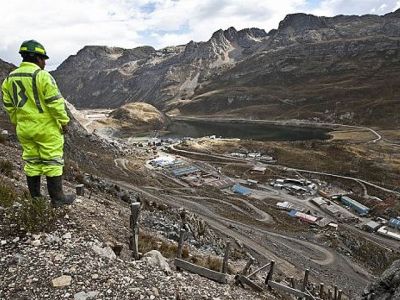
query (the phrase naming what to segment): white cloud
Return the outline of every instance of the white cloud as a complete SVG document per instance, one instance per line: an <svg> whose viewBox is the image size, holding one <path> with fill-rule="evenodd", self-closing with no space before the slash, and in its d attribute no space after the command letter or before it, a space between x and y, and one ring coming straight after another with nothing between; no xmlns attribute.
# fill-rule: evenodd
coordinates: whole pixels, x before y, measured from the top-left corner
<svg viewBox="0 0 400 300"><path fill-rule="evenodd" d="M396 10L396 0L322 0L317 8L313 9L311 12L317 15L332 16L340 14L352 15L373 14L384 14Z"/></svg>
<svg viewBox="0 0 400 300"><path fill-rule="evenodd" d="M18 47L23 40L35 38L45 45L50 57L47 65L53 69L70 55L74 54L86 45L104 45L131 48L143 45L150 45L156 48L187 43L191 40L200 41L208 40L213 32L233 26L237 29L257 27L269 30L276 27L287 13L304 12L330 16L340 14L386 13L400 7L400 0L282 0L278 1L268 0L149 0L54 0L0 0L2 15L0 31L0 58L15 64L19 63Z"/></svg>

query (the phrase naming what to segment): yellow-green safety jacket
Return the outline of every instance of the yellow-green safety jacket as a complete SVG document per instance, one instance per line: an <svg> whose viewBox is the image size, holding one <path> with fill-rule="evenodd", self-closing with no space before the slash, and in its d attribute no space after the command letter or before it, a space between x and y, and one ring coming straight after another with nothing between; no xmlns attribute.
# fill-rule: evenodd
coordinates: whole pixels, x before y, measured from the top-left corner
<svg viewBox="0 0 400 300"><path fill-rule="evenodd" d="M25 171L28 176L46 175L47 176L58 176L62 174L63 160L63 149L64 139L61 128L69 122L69 118L66 112L64 99L61 94L53 77L46 71L42 70L36 64L27 62L22 62L19 68L11 72L2 85L3 103L12 123L16 125L17 135L23 149L23 158L26 162Z"/></svg>

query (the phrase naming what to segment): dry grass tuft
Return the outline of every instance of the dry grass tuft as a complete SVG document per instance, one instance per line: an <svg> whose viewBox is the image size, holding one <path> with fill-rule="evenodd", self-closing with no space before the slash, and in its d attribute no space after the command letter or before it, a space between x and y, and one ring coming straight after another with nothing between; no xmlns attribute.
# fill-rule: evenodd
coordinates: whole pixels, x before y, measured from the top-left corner
<svg viewBox="0 0 400 300"><path fill-rule="evenodd" d="M49 201L44 198L34 199L30 198L26 192L18 193L13 185L4 181L0 181L0 205L2 208L0 211L0 216L1 236L16 236L28 232L32 233L43 232L48 232L53 230L58 219L64 214L64 210L60 209L55 210L51 206Z"/></svg>
<svg viewBox="0 0 400 300"><path fill-rule="evenodd" d="M4 174L5 175L10 177L12 174L13 169L14 171L14 167L13 165L10 161L2 159L0 159L0 173Z"/></svg>
<svg viewBox="0 0 400 300"><path fill-rule="evenodd" d="M176 257L177 249L177 244L173 242L167 241L157 237L150 233L140 232L139 237L139 252L144 253L148 252L152 250L158 250L163 256L167 258L171 258ZM182 257L185 258L189 257L189 247L185 246L182 253Z"/></svg>

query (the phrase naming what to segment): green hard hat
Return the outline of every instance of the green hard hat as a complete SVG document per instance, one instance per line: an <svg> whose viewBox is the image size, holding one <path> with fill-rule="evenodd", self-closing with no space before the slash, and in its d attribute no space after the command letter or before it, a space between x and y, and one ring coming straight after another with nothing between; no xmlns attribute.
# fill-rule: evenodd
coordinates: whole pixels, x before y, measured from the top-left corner
<svg viewBox="0 0 400 300"><path fill-rule="evenodd" d="M42 44L34 40L27 40L29 41L24 41L21 45L19 51L20 54L26 53L30 53L37 54L47 59L49 58L46 53L46 51Z"/></svg>

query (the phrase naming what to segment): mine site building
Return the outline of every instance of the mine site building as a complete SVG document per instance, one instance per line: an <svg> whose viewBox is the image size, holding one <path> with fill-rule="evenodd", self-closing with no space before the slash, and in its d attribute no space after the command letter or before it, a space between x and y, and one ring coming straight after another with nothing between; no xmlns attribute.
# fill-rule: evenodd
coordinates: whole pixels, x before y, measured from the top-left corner
<svg viewBox="0 0 400 300"><path fill-rule="evenodd" d="M288 183L301 186L306 186L312 183L311 181L303 179L297 179L289 178L285 178L284 181L286 183Z"/></svg>
<svg viewBox="0 0 400 300"><path fill-rule="evenodd" d="M389 229L385 226L383 226L377 230L377 233L383 236L397 240L399 240L400 242L400 234L387 230Z"/></svg>
<svg viewBox="0 0 400 300"><path fill-rule="evenodd" d="M283 210L291 210L293 206L292 204L286 201L284 202L278 202L276 205L278 209Z"/></svg>
<svg viewBox="0 0 400 300"><path fill-rule="evenodd" d="M266 168L267 167L259 166L254 166L251 171L251 173L265 174Z"/></svg>
<svg viewBox="0 0 400 300"><path fill-rule="evenodd" d="M251 179L247 179L247 184L252 185L253 185L253 186L258 184L258 181L256 180Z"/></svg>
<svg viewBox="0 0 400 300"><path fill-rule="evenodd" d="M179 177L195 173L200 171L201 170L197 167L193 165L194 166L188 166L181 168L173 169L172 172L174 176Z"/></svg>
<svg viewBox="0 0 400 300"><path fill-rule="evenodd" d="M312 199L311 198L311 202L318 206L319 208L322 205L327 204L327 200L326 202L322 197L316 197Z"/></svg>
<svg viewBox="0 0 400 300"><path fill-rule="evenodd" d="M296 210L292 209L288 214L289 214L289 216L298 218L299 219L304 222L311 223L315 223L318 219L317 217L300 212Z"/></svg>
<svg viewBox="0 0 400 300"><path fill-rule="evenodd" d="M391 218L389 221L388 225L393 228L400 230L400 218L398 217L396 218Z"/></svg>
<svg viewBox="0 0 400 300"><path fill-rule="evenodd" d="M246 156L246 154L233 152L234 153L230 153L230 156L234 157L245 158Z"/></svg>
<svg viewBox="0 0 400 300"><path fill-rule="evenodd" d="M330 198L328 193L320 189L319 188L318 193L319 195L325 198Z"/></svg>
<svg viewBox="0 0 400 300"><path fill-rule="evenodd" d="M356 201L347 196L341 196L340 199L343 204L355 210L360 216L364 216L368 214L370 209L364 205Z"/></svg>
<svg viewBox="0 0 400 300"><path fill-rule="evenodd" d="M232 191L235 193L246 196L251 194L251 190L239 184L235 184L232 188Z"/></svg>
<svg viewBox="0 0 400 300"><path fill-rule="evenodd" d="M325 204L320 206L321 209L330 215L336 217L340 217L341 214L338 208L333 205L332 205Z"/></svg>
<svg viewBox="0 0 400 300"><path fill-rule="evenodd" d="M365 230L369 232L374 232L378 230L382 225L381 224L374 221L371 221L367 223L362 226L364 230Z"/></svg>
<svg viewBox="0 0 400 300"><path fill-rule="evenodd" d="M295 185L291 185L289 186L285 186L284 188L289 191L295 193L301 194L308 193L309 191L308 189L300 186Z"/></svg>

